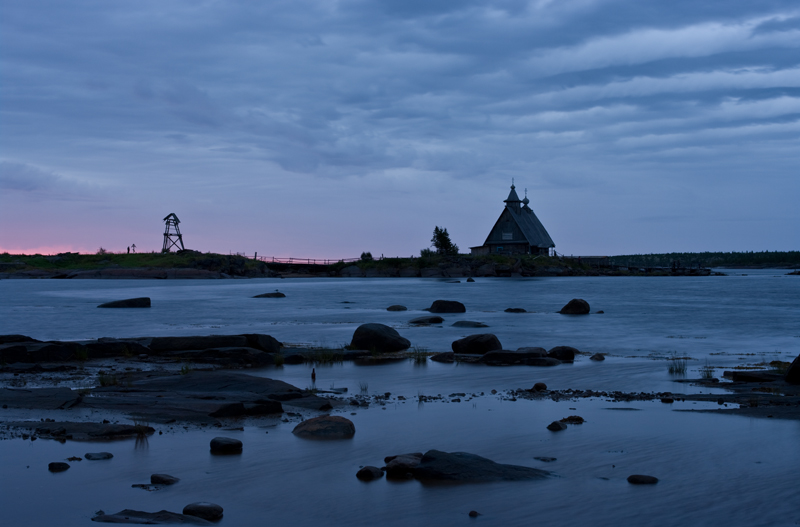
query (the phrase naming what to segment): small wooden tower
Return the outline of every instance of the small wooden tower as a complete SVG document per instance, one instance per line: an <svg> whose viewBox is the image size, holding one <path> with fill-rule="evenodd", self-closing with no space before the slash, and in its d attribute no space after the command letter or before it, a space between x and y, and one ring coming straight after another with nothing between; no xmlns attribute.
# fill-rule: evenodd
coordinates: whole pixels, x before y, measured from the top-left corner
<svg viewBox="0 0 800 527"><path fill-rule="evenodd" d="M166 222L162 252L170 252L171 247L175 247L179 250L185 250L180 231L178 226L180 221L174 213L171 213L163 219Z"/></svg>

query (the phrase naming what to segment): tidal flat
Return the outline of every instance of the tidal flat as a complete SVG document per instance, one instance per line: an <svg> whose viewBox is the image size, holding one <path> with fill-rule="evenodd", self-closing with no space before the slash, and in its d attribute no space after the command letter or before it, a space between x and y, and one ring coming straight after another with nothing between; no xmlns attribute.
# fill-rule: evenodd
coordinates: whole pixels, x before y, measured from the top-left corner
<svg viewBox="0 0 800 527"><path fill-rule="evenodd" d="M320 353L301 363L250 367L138 357L88 358L72 370L20 372L4 367L0 379L6 389L68 388L88 401L65 409L3 408L0 453L6 485L0 501L9 524L87 525L97 512L180 510L190 502L209 501L225 507L220 525L326 525L487 524L524 525L541 522L574 525L796 525L800 523L799 450L800 423L787 406L768 403L794 401L796 396L765 383L738 390L722 372L752 370L771 374L800 353L800 281L779 270L748 271L723 277L478 279L473 283L420 279L181 281L0 281L0 334L23 334L42 341L206 335L267 334L286 344L286 349L339 350L362 323L386 323L410 341L415 358L355 361ZM168 422L143 421L124 409L90 405L102 371L125 380L120 388L133 390L149 374L187 378L206 374L245 375L286 382L329 410L283 403L283 413ZM448 484L383 478L365 483L354 476L362 465L383 466L385 456L432 450L473 453L497 462L548 470L553 476L539 480ZM418 356L450 351L452 341L474 333L494 333L505 348L572 346L580 351L574 362L545 367L435 362ZM44 419L148 425L153 434L101 442L37 437ZM297 423L324 413L348 418L357 430L351 439L313 441L291 434ZM408 324L437 298L464 303L466 313L443 314L441 324ZM242 440L241 455L211 456L208 443L218 435ZM97 310L102 302L150 296L151 309ZM590 316L563 316L557 311L572 298L583 298L591 304ZM130 487L148 482L156 472L181 478L175 485L148 489ZM576 414L585 420L554 433L548 424ZM626 480L632 473L656 476L656 485L632 485ZM84 458L86 452L110 451L114 458L95 462ZM480 321L489 327L478 329L451 326L463 320ZM65 472L49 473L48 462L69 462ZM668 372L675 359L686 360L684 373ZM31 433L9 423L38 422ZM251 298L278 289L284 298ZM545 383L546 392L530 391L535 383ZM505 313L506 308L523 308L525 313ZM398 303L408 311L385 311ZM600 353L605 361L589 360Z"/></svg>

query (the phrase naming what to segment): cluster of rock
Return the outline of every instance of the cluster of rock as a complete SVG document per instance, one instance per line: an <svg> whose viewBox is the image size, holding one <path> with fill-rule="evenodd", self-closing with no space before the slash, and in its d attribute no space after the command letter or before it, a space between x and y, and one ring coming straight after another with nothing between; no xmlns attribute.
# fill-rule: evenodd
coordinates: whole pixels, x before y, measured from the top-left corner
<svg viewBox="0 0 800 527"><path fill-rule="evenodd" d="M570 363L574 361L575 355L580 353L577 349L567 346L557 346L549 350L539 347L522 347L515 350L505 350L496 335L487 333L471 335L452 342L452 352L439 353L430 357L433 361L449 363L457 360L461 362L476 362L494 366L526 365L531 366L554 366L564 363Z"/></svg>

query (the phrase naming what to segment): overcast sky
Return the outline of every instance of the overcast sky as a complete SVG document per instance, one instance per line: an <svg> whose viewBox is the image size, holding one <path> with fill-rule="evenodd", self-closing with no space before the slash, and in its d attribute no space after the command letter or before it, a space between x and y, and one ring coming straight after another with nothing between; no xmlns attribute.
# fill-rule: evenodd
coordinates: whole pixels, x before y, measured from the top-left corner
<svg viewBox="0 0 800 527"><path fill-rule="evenodd" d="M800 250L800 4L796 1L569 0L511 1L375 0L208 1L2 0L0 14L0 250L34 252L123 250L133 242L141 250L161 250L164 215L178 214L187 248L213 252L324 258L356 257L361 253L409 256L428 246L435 225L446 227L463 252L482 243L501 211L513 177L521 198L525 191L560 252L577 255L716 250Z"/></svg>

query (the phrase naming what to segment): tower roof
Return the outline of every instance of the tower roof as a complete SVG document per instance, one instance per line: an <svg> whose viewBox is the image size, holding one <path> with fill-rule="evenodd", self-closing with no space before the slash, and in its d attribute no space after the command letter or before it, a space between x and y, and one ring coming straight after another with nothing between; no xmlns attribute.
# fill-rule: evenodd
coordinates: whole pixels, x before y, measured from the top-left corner
<svg viewBox="0 0 800 527"><path fill-rule="evenodd" d="M510 192L508 197L504 202L509 204L514 202L518 203L521 201L518 196L515 190L515 187L512 183Z"/></svg>

